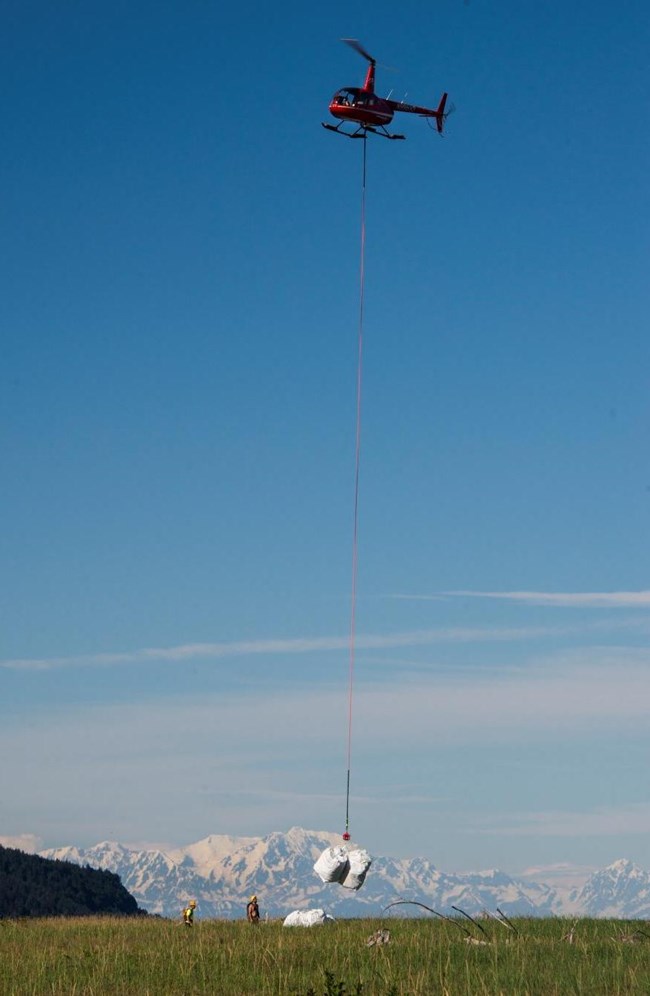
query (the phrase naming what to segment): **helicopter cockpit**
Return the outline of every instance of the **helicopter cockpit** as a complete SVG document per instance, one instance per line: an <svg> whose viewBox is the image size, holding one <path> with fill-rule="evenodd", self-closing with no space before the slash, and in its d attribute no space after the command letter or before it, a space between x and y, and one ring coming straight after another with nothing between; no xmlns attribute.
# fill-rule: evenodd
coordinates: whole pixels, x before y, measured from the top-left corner
<svg viewBox="0 0 650 996"><path fill-rule="evenodd" d="M355 106L358 102L358 90L350 88L342 88L333 95L332 104L339 106Z"/></svg>

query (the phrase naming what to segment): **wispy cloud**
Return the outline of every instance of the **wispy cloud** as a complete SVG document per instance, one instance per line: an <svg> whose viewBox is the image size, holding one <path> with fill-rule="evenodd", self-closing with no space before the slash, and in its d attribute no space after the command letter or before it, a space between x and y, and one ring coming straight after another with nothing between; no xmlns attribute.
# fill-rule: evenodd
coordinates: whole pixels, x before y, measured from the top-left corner
<svg viewBox="0 0 650 996"><path fill-rule="evenodd" d="M37 853L43 846L43 839L33 834L21 834L19 835L0 835L0 846L16 849L29 853Z"/></svg>
<svg viewBox="0 0 650 996"><path fill-rule="evenodd" d="M0 668L42 670L59 668L92 666L97 667L154 662L180 662L200 659L215 660L243 656L305 654L348 650L349 642L348 636L329 636L325 637L300 637L281 639L268 639L207 643L192 643L168 647L146 648L120 652L106 652L78 655L35 658L15 658L0 660ZM357 634L355 642L356 648L364 650L422 646L442 643L508 642L547 636L551 631L546 627L478 628L459 627L408 631L389 634Z"/></svg>
<svg viewBox="0 0 650 996"><path fill-rule="evenodd" d="M309 826L327 826L343 783L345 690L323 689L322 685L290 688L284 684L274 689L221 690L198 696L142 700L110 705L74 705L6 724L0 730L0 753L15 759L0 770L0 797L9 800L23 825L77 840L152 839L151 826L162 827L167 838L185 840L190 825L196 837L215 830L215 820L227 817L227 833L286 825L287 820ZM597 730L600 738L644 728L650 708L650 649L606 647L524 661L518 673L495 670L471 677L436 674L401 676L391 683L364 677L355 704L355 743L366 757L380 757L391 783L404 759L429 757L447 746L517 744L579 737ZM496 826L484 823L472 832L520 836L570 836L650 829L650 811L637 807L617 816L606 810L595 814L537 813L504 816ZM406 787L403 797L394 798L380 778L380 788L364 793L367 801L379 797L420 819L422 807L436 804L418 782ZM364 807L375 814L376 804Z"/></svg>
<svg viewBox="0 0 650 996"><path fill-rule="evenodd" d="M597 868L593 865L574 864L567 862L557 862L551 864L530 866L517 874L517 878L544 883L555 889L566 891L582 887L588 878Z"/></svg>
<svg viewBox="0 0 650 996"><path fill-rule="evenodd" d="M521 836L547 836L570 837L634 835L650 833L650 803L638 803L615 808L600 808L583 812L547 811L505 815L503 820L495 821L494 826L483 826L482 832L516 837Z"/></svg>
<svg viewBox="0 0 650 996"><path fill-rule="evenodd" d="M311 686L225 690L200 696L143 699L123 704L74 706L6 725L0 731L0 751L13 752L17 762L0 773L0 796L3 782L13 782L21 758L40 758L37 770L56 769L61 761L87 773L121 781L123 774L143 764L155 782L154 772L164 772L163 781L196 763L198 783L207 764L212 785L218 782L229 789L242 789L241 770L261 771L257 789L276 790L266 773L269 766L301 767L326 764L333 743L337 744L343 724L345 689L324 688L316 682ZM355 735L366 750L409 750L449 743L520 742L564 730L572 737L597 727L601 732L646 721L650 708L650 649L608 647L562 653L523 662L519 671L489 669L468 679L466 673L397 675L390 683L367 676L359 681L355 705ZM251 729L255 737L242 737L242 731Z"/></svg>
<svg viewBox="0 0 650 996"><path fill-rule="evenodd" d="M586 592L569 593L565 592L515 591L496 592L490 591L457 590L442 592L442 596L504 600L535 605L543 605L563 607L598 608L650 608L650 591ZM398 597L439 598L439 596L400 596Z"/></svg>

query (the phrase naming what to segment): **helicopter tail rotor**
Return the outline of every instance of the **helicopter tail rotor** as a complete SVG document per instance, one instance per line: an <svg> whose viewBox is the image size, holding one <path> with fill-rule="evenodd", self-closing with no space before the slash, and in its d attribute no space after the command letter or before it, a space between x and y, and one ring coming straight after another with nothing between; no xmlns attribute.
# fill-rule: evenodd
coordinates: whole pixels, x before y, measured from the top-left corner
<svg viewBox="0 0 650 996"><path fill-rule="evenodd" d="M447 100L448 94L444 93L436 111L427 116L427 122L432 129L434 127L432 119L435 120L435 127L439 135L443 135L444 124L447 119L456 109L454 104L450 104L447 109Z"/></svg>
<svg viewBox="0 0 650 996"><path fill-rule="evenodd" d="M448 95L445 91L443 94L435 114L436 125L438 133L442 135L444 123L446 117L445 110Z"/></svg>

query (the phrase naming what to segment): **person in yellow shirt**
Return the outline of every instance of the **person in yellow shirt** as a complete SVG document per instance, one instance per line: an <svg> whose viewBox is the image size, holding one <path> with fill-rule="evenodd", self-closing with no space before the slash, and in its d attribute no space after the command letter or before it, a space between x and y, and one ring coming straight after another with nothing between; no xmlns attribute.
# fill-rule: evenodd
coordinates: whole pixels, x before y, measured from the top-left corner
<svg viewBox="0 0 650 996"><path fill-rule="evenodd" d="M188 905L188 906L183 909L183 923L187 926L193 926L193 922L194 912L197 906L196 900L191 900Z"/></svg>

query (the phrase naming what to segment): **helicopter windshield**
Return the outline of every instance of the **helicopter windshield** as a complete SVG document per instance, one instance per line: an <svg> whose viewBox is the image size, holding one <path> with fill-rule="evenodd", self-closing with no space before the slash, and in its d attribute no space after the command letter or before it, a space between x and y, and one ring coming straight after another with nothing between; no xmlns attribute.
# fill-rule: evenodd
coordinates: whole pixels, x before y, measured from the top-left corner
<svg viewBox="0 0 650 996"><path fill-rule="evenodd" d="M357 102L357 91L349 88L343 88L334 95L333 101L338 105L354 106Z"/></svg>
<svg viewBox="0 0 650 996"><path fill-rule="evenodd" d="M345 105L357 107L374 107L376 100L374 94L368 93L360 89L345 88L336 93L334 99L335 103L339 105Z"/></svg>

